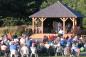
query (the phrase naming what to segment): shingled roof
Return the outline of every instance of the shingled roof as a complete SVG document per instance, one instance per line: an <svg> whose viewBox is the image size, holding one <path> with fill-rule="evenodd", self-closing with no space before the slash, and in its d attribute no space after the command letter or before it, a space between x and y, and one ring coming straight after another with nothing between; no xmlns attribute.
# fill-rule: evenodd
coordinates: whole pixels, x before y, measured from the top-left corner
<svg viewBox="0 0 86 57"><path fill-rule="evenodd" d="M73 10L68 7L62 3L58 1L59 2L57 2L54 4L46 8L41 10L34 14L28 17L31 17L29 18L34 17L73 17L77 18L78 17L83 17L78 13L77 13Z"/></svg>

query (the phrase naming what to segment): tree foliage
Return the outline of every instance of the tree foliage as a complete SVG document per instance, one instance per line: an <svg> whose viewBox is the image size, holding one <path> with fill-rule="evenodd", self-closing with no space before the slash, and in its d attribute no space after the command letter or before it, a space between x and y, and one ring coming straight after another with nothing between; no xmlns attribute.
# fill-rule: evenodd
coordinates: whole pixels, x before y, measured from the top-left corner
<svg viewBox="0 0 86 57"><path fill-rule="evenodd" d="M52 4L53 4L58 1L58 0L0 0L0 17L1 15L0 20L0 26L4 26L15 25L30 24L31 24L31 20L27 17L34 13L42 9L51 5ZM77 11L82 14L82 15L86 17L86 0L59 0L60 1L67 5L73 9ZM6 18L9 17L11 18ZM85 17L84 19L86 19Z"/></svg>

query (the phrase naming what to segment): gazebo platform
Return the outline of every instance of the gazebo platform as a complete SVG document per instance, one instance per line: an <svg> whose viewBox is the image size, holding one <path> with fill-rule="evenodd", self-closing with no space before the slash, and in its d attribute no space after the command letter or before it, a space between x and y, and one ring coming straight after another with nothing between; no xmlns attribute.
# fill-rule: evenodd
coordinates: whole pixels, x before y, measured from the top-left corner
<svg viewBox="0 0 86 57"><path fill-rule="evenodd" d="M39 34L34 34L30 36L30 38L35 39L43 39L45 37L43 36L48 36L48 37L53 35L54 36L58 36L58 34L48 33L50 34L46 33L42 33L44 34L41 33ZM74 34L64 34L64 37L70 36Z"/></svg>

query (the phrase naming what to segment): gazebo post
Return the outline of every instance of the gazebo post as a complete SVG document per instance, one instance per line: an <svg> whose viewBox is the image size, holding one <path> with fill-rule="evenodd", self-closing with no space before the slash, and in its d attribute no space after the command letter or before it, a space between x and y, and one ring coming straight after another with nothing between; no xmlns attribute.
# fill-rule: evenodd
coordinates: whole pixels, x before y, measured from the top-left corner
<svg viewBox="0 0 86 57"><path fill-rule="evenodd" d="M75 26L77 26L77 19L75 17Z"/></svg>
<svg viewBox="0 0 86 57"><path fill-rule="evenodd" d="M43 33L43 23L46 18L38 18L40 19L42 23L41 24L41 33Z"/></svg>
<svg viewBox="0 0 86 57"><path fill-rule="evenodd" d="M69 18L72 20L73 24L73 29L74 31L75 23L75 18Z"/></svg>
<svg viewBox="0 0 86 57"><path fill-rule="evenodd" d="M63 27L64 35L66 32L65 27L65 23L68 18L60 18L63 22Z"/></svg>
<svg viewBox="0 0 86 57"><path fill-rule="evenodd" d="M32 20L32 30L34 34L35 24L35 20L38 19L33 17Z"/></svg>
<svg viewBox="0 0 86 57"><path fill-rule="evenodd" d="M73 35L74 33L75 27L77 24L76 18L70 18L73 23Z"/></svg>

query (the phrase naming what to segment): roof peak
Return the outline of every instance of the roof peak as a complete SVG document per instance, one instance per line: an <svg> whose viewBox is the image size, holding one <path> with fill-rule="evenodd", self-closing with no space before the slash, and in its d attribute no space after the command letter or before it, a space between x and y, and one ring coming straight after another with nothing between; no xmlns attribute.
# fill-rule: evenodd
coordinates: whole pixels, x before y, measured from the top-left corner
<svg viewBox="0 0 86 57"><path fill-rule="evenodd" d="M78 15L67 6L60 1L57 1L57 2L52 5L51 5L48 7L43 9L32 15L29 17L43 17L41 16L48 17L76 17L76 18L81 16Z"/></svg>

